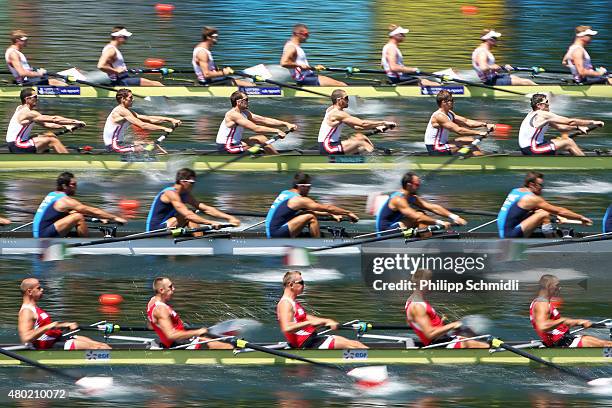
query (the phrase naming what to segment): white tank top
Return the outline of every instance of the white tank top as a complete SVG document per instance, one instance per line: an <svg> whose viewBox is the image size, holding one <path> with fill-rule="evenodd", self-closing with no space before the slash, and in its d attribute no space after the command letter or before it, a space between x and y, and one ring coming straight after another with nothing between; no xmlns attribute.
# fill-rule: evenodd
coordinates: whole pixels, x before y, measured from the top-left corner
<svg viewBox="0 0 612 408"><path fill-rule="evenodd" d="M567 62L567 65L576 81L581 81L583 78L579 74L574 64L573 60L571 56L576 49L581 49L583 54L583 65L585 69L593 69L592 62L590 56L586 50L582 45L576 44L572 44L568 49L563 59L563 60Z"/></svg>
<svg viewBox="0 0 612 408"><path fill-rule="evenodd" d="M114 139L117 143L114 144L123 144L125 141L125 132L130 123L126 119L120 124L115 123L112 119L113 113L121 106L116 106L111 112L108 116L105 123L103 133L103 139L105 146L109 146L113 145Z"/></svg>
<svg viewBox="0 0 612 408"><path fill-rule="evenodd" d="M310 66L305 53L303 49L299 45L292 43L296 50L296 58L295 63L298 65ZM306 75L312 72L311 70L304 70L301 68L297 67L294 69L290 70L292 78L299 81L304 79Z"/></svg>
<svg viewBox="0 0 612 408"><path fill-rule="evenodd" d="M232 127L228 127L226 124L226 119L225 116L219 128L218 133L216 139L216 144L222 144L228 146L240 144L242 136L244 129L242 126L238 126L237 124ZM247 118L246 112L241 114L246 118Z"/></svg>
<svg viewBox="0 0 612 408"><path fill-rule="evenodd" d="M15 111L9 123L6 135L6 143L16 142L17 138L21 141L29 140L29 136L34 123L33 121L26 125L21 125L17 119L19 112L23 109L25 105L19 105Z"/></svg>
<svg viewBox="0 0 612 408"><path fill-rule="evenodd" d="M432 123L433 118L436 114L445 112L438 110L432 114L428 123L425 133L424 139L425 145L431 145L435 146L446 145L448 142L449 130L442 127L435 128ZM450 121L454 121L454 113L450 110L447 115Z"/></svg>
<svg viewBox="0 0 612 408"><path fill-rule="evenodd" d="M324 118L321 124L319 133L318 138L319 143L340 143L341 134L344 123L340 122L339 124L334 127L328 125L327 120L330 113L334 108L329 106L326 111Z"/></svg>
<svg viewBox="0 0 612 408"><path fill-rule="evenodd" d="M111 44L107 44L103 49L102 52L104 53L107 49L111 48L115 49L115 59L113 63L111 65L112 68L117 69L121 69L126 70L127 68L123 57L122 54L119 49L115 46ZM108 74L109 78L113 81L117 80L117 75L115 74Z"/></svg>
<svg viewBox="0 0 612 408"><path fill-rule="evenodd" d="M192 58L192 65L198 79L201 80L205 80L204 75L197 61L197 54L202 50L206 52L208 56L208 71L215 71L217 70L211 51L204 47L195 47L193 51Z"/></svg>
<svg viewBox="0 0 612 408"><path fill-rule="evenodd" d="M546 125L540 128L536 128L533 124L533 122L538 111L532 111L525 117L521 124L519 132L519 147L524 148L533 146L534 147L545 142L546 141L544 137L550 125Z"/></svg>
<svg viewBox="0 0 612 408"><path fill-rule="evenodd" d="M491 52L480 47L477 47L472 54L472 65L478 76L481 81L485 82L493 78L494 74L494 71L489 71L485 74L480 68L477 62L477 57L481 52L485 52L487 57L487 65L491 66L491 65L495 64L495 58Z"/></svg>
<svg viewBox="0 0 612 408"><path fill-rule="evenodd" d="M22 67L26 70L32 71L33 70L30 66L24 54L18 50L14 48L9 47L5 52L5 60L10 71L13 76L18 83L22 82L28 79L27 77L21 77L16 70L9 61L9 59L11 52L15 52L18 54Z"/></svg>
<svg viewBox="0 0 612 408"><path fill-rule="evenodd" d="M403 66L403 56L399 48L395 44L391 43L387 43L382 49L381 64L387 75L388 76L399 77L401 73L397 73L392 71L386 56L387 52L391 48L394 53L395 51L396 57L396 63Z"/></svg>

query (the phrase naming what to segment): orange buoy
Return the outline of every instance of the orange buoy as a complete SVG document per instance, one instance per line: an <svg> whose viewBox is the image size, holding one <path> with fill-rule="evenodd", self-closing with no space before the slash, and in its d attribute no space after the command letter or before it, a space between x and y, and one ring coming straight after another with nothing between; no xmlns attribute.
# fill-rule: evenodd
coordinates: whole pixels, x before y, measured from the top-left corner
<svg viewBox="0 0 612 408"><path fill-rule="evenodd" d="M138 209L139 207L139 201L137 200L125 199L121 199L118 204L119 208L126 211L134 211Z"/></svg>
<svg viewBox="0 0 612 408"><path fill-rule="evenodd" d="M145 67L153 69L157 69L162 68L165 64L165 60L160 58L146 58L144 62Z"/></svg>
<svg viewBox="0 0 612 408"><path fill-rule="evenodd" d="M495 130L494 132L495 136L502 138L507 138L509 137L512 130L512 126L511 125L503 124L496 124L495 126Z"/></svg>
<svg viewBox="0 0 612 408"><path fill-rule="evenodd" d="M123 300L124 300L122 296L118 294L103 294L101 295L100 295L98 300L101 305L108 306L115 306L123 302Z"/></svg>
<svg viewBox="0 0 612 408"><path fill-rule="evenodd" d="M166 14L171 13L174 11L175 7L173 4L169 4L157 3L156 5L155 3L155 8L158 13L162 13Z"/></svg>
<svg viewBox="0 0 612 408"><path fill-rule="evenodd" d="M146 130L136 125L132 125L132 129L136 135L137 135L142 138L147 138L149 135L149 131Z"/></svg>
<svg viewBox="0 0 612 408"><path fill-rule="evenodd" d="M461 12L464 14L477 14L479 11L478 7L473 5L463 5L465 6L461 6Z"/></svg>

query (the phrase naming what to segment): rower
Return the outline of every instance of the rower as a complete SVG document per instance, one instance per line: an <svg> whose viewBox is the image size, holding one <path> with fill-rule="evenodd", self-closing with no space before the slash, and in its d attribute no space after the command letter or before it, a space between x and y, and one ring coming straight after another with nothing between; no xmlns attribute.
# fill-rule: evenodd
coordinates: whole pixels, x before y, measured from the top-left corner
<svg viewBox="0 0 612 408"><path fill-rule="evenodd" d="M148 301L146 314L148 320L147 325L156 332L159 338L160 346L167 349L183 345L190 344L186 349L229 349L234 348L229 344L218 341L210 341L211 339L203 336L208 332L207 328L203 328L191 330L186 330L183 322L179 315L168 302L172 300L174 294L176 289L172 281L166 277L158 277L154 279L153 286L154 296Z"/></svg>
<svg viewBox="0 0 612 408"><path fill-rule="evenodd" d="M325 155L331 155L356 154L375 151L374 145L368 137L358 132L347 140L341 140L341 135L342 129L345 124L358 131L362 130L379 128L383 132L386 128L398 126L395 122L383 121L364 120L351 115L345 111L349 105L349 97L345 90L337 89L332 92L331 97L332 106L328 107L320 127L318 138L319 150L320 154Z"/></svg>
<svg viewBox="0 0 612 408"><path fill-rule="evenodd" d="M5 58L9 71L13 75L15 83L19 85L26 86L48 85L55 86L64 86L67 84L62 81L54 78L49 78L47 72L43 67L35 70L31 67L22 51L27 46L28 34L21 30L13 30L11 33L11 45L5 50Z"/></svg>
<svg viewBox="0 0 612 408"><path fill-rule="evenodd" d="M399 228L403 229L410 228L425 228L430 225L440 225L447 229L450 227L451 223L455 225L466 225L467 221L461 217L452 213L439 204L432 203L417 195L421 182L419 177L414 173L408 172L402 178L401 183L402 189L391 194L378 210L376 216L376 231L381 232ZM425 214L423 210L429 211L433 213L450 219L451 222L436 219Z"/></svg>
<svg viewBox="0 0 612 408"><path fill-rule="evenodd" d="M569 348L592 347L612 347L612 341L604 340L592 336L584 335L577 335L570 332L570 327L580 326L587 328L591 327L592 322L588 320L563 317L550 300L554 297L559 297L560 293L560 282L557 276L549 274L541 275L539 282L539 290L536 298L532 301L529 311L530 320L536 332L546 347L565 347Z"/></svg>
<svg viewBox="0 0 612 408"><path fill-rule="evenodd" d="M77 181L74 175L69 172L64 172L59 175L56 182L57 186L55 191L49 193L40 204L35 214L33 222L33 234L34 238L43 238L66 237L74 227L79 237L84 237L88 236L88 228L85 216L97 217L104 223L111 221L121 224L126 224L128 220L92 206L85 205L73 197L76 193L77 189Z"/></svg>
<svg viewBox="0 0 612 408"><path fill-rule="evenodd" d="M238 154L244 152L250 146L257 145L262 145L266 154L278 154L278 151L269 143L267 137L263 134L271 134L278 138L284 138L287 132L296 130L297 126L295 124L272 118L254 114L249 109L249 99L247 94L241 91L234 91L230 97L230 101L232 108L226 112L218 131L216 140L217 150L223 153ZM245 128L257 134L242 141L242 135ZM275 127L287 127L285 132Z"/></svg>
<svg viewBox="0 0 612 408"><path fill-rule="evenodd" d="M588 125L604 126L604 122L586 119L570 118L558 115L550 112L550 106L549 98L543 94L534 94L531 99L532 112L528 113L522 122L519 132L519 146L523 155L554 155L558 152L565 151L569 152L572 156L584 156L584 153L573 139L562 133L561 137L554 138L549 141L545 139L545 135L550 125L564 133L576 129L585 134L588 132Z"/></svg>
<svg viewBox="0 0 612 408"><path fill-rule="evenodd" d="M202 202L198 201L192 194L193 187L196 182L196 174L192 169L186 168L182 168L176 174L175 182L173 186L162 189L155 197L152 203L146 222L146 231L151 231L168 228L187 227L194 228L199 227L201 224L210 225L217 229L221 226L218 222L209 220L201 217L187 207L187 204L209 216L225 220L235 226L239 226L240 222L238 219Z"/></svg>
<svg viewBox="0 0 612 408"><path fill-rule="evenodd" d="M318 216L331 216L335 221L340 222L343 216L347 216L351 222L356 222L360 219L351 211L329 204L321 204L307 196L312 184L310 176L299 171L293 178L293 187L280 193L273 202L269 210L265 222L267 238L294 238L301 234L303 229L308 226L310 237L321 237Z"/></svg>
<svg viewBox="0 0 612 408"><path fill-rule="evenodd" d="M590 56L585 48L590 44L592 37L598 34L598 31L593 30L590 26L577 26L575 29L575 38L573 43L571 44L563 58L562 63L570 69L572 73L574 81L579 84L605 84L612 85L612 77L609 77L607 70L603 67L594 68Z"/></svg>
<svg viewBox="0 0 612 408"><path fill-rule="evenodd" d="M367 349L368 347L362 343L356 340L351 340L338 335L323 335L316 333L317 327L327 326L333 330L338 329L338 322L332 319L319 317L308 314L296 299L300 295L304 292L305 284L300 271L290 271L285 273L283 280L283 295L277 305L277 318L281 330L290 346L294 348L313 349Z"/></svg>
<svg viewBox="0 0 612 408"><path fill-rule="evenodd" d="M37 278L26 278L21 283L20 288L22 293L23 299L22 305L18 315L18 332L21 342L39 350L45 349L49 349L55 346L63 346L63 350L81 350L104 349L111 349L110 345L96 341L84 336L78 335L73 335L64 342L61 329L67 329L71 331L77 330L78 326L76 322L63 322L53 321L47 312L40 308L37 303L43 296L44 291Z"/></svg>
<svg viewBox="0 0 612 408"><path fill-rule="evenodd" d="M409 84L418 84L422 86L439 86L439 83L416 77L421 71L417 68L405 66L403 62L403 56L398 46L403 42L409 30L391 23L388 34L389 39L382 50L381 64L386 73L389 83L406 85Z"/></svg>
<svg viewBox="0 0 612 408"><path fill-rule="evenodd" d="M293 28L293 32L291 37L285 44L280 61L280 65L290 70L292 78L301 86L332 86L336 87L343 86L347 86L347 84L324 75L319 75L314 71L324 68L320 65L313 67L309 64L304 51L301 47L302 43L306 42L309 37L309 31L307 26L303 24L296 24Z"/></svg>
<svg viewBox="0 0 612 408"><path fill-rule="evenodd" d="M588 226L592 225L592 220L582 215L565 208L548 203L541 195L543 190L544 182L542 173L532 171L526 174L523 187L513 189L506 198L499 212L497 220L499 238L514 238L529 237L536 228L540 227L545 236L552 236L554 231L551 221L551 215L556 215L562 223L565 218L577 220Z"/></svg>
<svg viewBox="0 0 612 408"><path fill-rule="evenodd" d="M102 53L97 64L97 68L107 74L110 80L111 86L163 86L161 82L138 77L130 77L122 54L119 49L122 45L126 43L128 38L133 35L124 26L116 26L112 29L110 42L103 48Z"/></svg>
<svg viewBox="0 0 612 408"><path fill-rule="evenodd" d="M433 156L450 155L458 152L460 144L472 144L475 140L474 136L482 138L486 136L495 129L495 125L487 122L468 119L458 115L453 111L454 103L454 99L453 94L446 90L442 90L437 95L436 99L439 109L433 113L430 119L425 132L424 141L428 154ZM449 132L457 133L460 137L455 138L452 143L449 143ZM482 155L482 152L476 146L472 146L472 155ZM485 131L471 130L474 128L485 128Z"/></svg>
<svg viewBox="0 0 612 408"><path fill-rule="evenodd" d="M463 322L457 321L445 324L442 317L439 316L426 298L428 291L428 282L431 282L433 274L431 270L425 269L419 269L412 275L411 280L416 288L407 300L405 305L406 321L414 331L425 347L434 344L450 342L454 340L460 340L465 338L451 333L461 328ZM449 344L445 347L454 349L469 348L490 348L489 344L475 340L466 340Z"/></svg>
<svg viewBox="0 0 612 408"><path fill-rule="evenodd" d="M21 105L17 107L9 123L6 135L6 141L8 144L8 148L11 153L42 153L52 149L57 153L68 153L68 151L61 141L51 132L48 132L31 137L30 134L35 123L39 124L49 129L60 129L64 128L71 131L78 127L86 126L85 122L56 115L44 115L35 110L38 102L38 96L35 90L31 88L26 88L20 91Z"/></svg>
<svg viewBox="0 0 612 408"><path fill-rule="evenodd" d="M492 48L496 46L499 38L502 34L492 29L485 29L480 39L483 42L472 52L472 65L479 78L484 84L492 86L509 85L537 85L536 83L528 79L508 74L514 68L510 65L506 65L502 67L495 63L495 58L491 52Z"/></svg>
<svg viewBox="0 0 612 408"><path fill-rule="evenodd" d="M173 132L174 128L180 126L182 122L177 119L161 116L152 116L139 114L131 109L133 104L134 97L132 93L129 89L123 88L117 91L115 97L118 105L112 110L106 120L103 132L103 138L106 149L106 151L119 153L136 152L143 152L145 141L137 141L133 144L126 144L125 137L125 133L130 124L137 126L145 130L158 131L169 133ZM164 122L169 122L173 127L162 126Z"/></svg>
<svg viewBox="0 0 612 408"><path fill-rule="evenodd" d="M216 27L204 27L202 31L202 41L195 46L192 55L192 65L198 81L202 85L216 85L226 83L236 86L253 86L252 82L241 80L237 80L229 76L235 71L230 67L224 67L220 71L214 61L211 51L213 47L217 44L219 35Z"/></svg>

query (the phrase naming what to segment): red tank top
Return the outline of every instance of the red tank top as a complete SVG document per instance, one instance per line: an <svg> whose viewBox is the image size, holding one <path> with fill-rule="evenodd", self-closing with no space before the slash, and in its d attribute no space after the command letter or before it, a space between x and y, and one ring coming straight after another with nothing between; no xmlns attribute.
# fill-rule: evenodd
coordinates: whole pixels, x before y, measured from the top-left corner
<svg viewBox="0 0 612 408"><path fill-rule="evenodd" d="M62 333L61 329L50 329L38 338L31 342L34 348L39 349L50 349L57 341L61 339ZM30 305L22 305L22 309L26 308L32 310L36 316L36 320L34 325L34 329L37 329L53 322L49 314L39 307Z"/></svg>
<svg viewBox="0 0 612 408"><path fill-rule="evenodd" d="M414 302L408 299L405 305L405 310L406 316L410 326L415 332L421 341L425 346L429 345L433 341L426 337L421 328L417 323L411 321L408 311L409 311L409 307L413 304L423 304L426 309L426 313L430 319L432 327L438 327L444 325L442 318L438 315L434 309L428 302L424 301Z"/></svg>
<svg viewBox="0 0 612 408"><path fill-rule="evenodd" d="M568 326L564 324L560 324L551 330L547 331L541 331L537 329L535 319L534 312L535 302L544 302L548 303L549 309L549 319L553 320L557 320L561 318L560 312L552 304L548 299L538 297L533 300L530 306L530 321L536 332L546 346L551 347L561 339L562 339L569 330Z"/></svg>
<svg viewBox="0 0 612 408"><path fill-rule="evenodd" d="M308 338L315 332L316 328L315 326L306 326L295 332L285 332L284 334L288 342L292 347L297 348L301 347ZM277 321L278 319L278 305L284 300L290 302L292 306L294 311L293 322L298 323L305 321L307 317L307 314L305 310L298 302L291 299L287 297L282 297L277 306Z"/></svg>
<svg viewBox="0 0 612 408"><path fill-rule="evenodd" d="M147 306L147 317L151 325L158 336L162 345L167 348L170 348L174 342L174 341L167 338L164 333L154 320L153 315L154 309L158 306L164 306L169 309L172 326L175 330L180 331L184 330L184 324L182 320L178 314L171 306L164 303L165 302L158 301L153 297L149 302Z"/></svg>

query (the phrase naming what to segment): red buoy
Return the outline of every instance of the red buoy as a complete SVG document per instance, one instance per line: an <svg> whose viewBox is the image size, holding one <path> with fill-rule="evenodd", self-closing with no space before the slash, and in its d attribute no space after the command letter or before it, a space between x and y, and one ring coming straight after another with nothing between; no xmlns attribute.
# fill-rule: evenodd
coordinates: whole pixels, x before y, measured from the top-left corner
<svg viewBox="0 0 612 408"><path fill-rule="evenodd" d="M159 13L168 14L173 12L175 8L176 7L172 4L169 4L157 3L155 6L156 11Z"/></svg>
<svg viewBox="0 0 612 408"><path fill-rule="evenodd" d="M98 300L101 305L110 306L114 306L119 304L123 302L123 300L124 300L122 296L118 294L104 294L100 295Z"/></svg>
<svg viewBox="0 0 612 408"><path fill-rule="evenodd" d="M120 199L118 203L119 208L126 211L133 211L138 209L139 207L139 202L138 200L126 199Z"/></svg>
<svg viewBox="0 0 612 408"><path fill-rule="evenodd" d="M153 69L157 69L162 68L165 64L165 60L160 58L146 58L144 62L145 67Z"/></svg>

